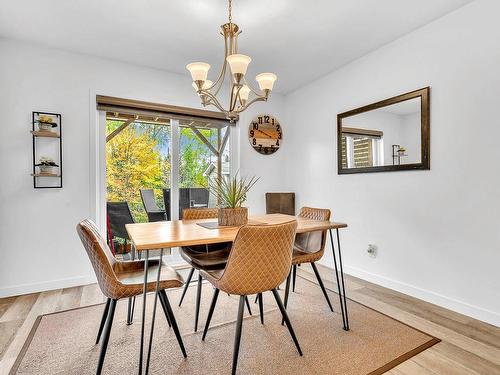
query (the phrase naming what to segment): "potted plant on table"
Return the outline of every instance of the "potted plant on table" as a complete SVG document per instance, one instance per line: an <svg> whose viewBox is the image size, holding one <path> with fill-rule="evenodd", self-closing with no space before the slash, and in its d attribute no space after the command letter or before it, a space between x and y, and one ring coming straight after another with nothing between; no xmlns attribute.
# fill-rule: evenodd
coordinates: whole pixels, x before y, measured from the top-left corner
<svg viewBox="0 0 500 375"><path fill-rule="evenodd" d="M222 226L238 226L246 224L248 221L248 209L242 206L246 200L248 191L253 187L258 180L256 177L240 177L237 173L234 177L226 179L227 178L218 178L209 180L210 191L216 198L219 208L218 224Z"/></svg>
<svg viewBox="0 0 500 375"><path fill-rule="evenodd" d="M40 169L40 173L43 174L53 174L54 172L54 168L58 167L58 166L51 157L41 157L38 164L34 165L39 167Z"/></svg>

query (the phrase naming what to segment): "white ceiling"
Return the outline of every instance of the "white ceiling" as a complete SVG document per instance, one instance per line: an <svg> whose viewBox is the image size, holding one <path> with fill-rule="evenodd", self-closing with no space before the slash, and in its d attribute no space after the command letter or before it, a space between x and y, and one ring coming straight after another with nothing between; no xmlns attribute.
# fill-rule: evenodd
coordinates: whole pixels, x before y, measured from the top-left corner
<svg viewBox="0 0 500 375"><path fill-rule="evenodd" d="M67 50L119 60L185 74L185 65L192 61L205 61L212 64L211 79L218 73L223 47L219 26L227 21L227 2L223 0L0 0L0 36L33 42ZM243 32L239 40L239 51L253 58L249 71L251 75L266 71L274 72L279 76L275 87L278 92L289 92L411 31L472 1L466 0L233 0L233 22L238 23Z"/></svg>

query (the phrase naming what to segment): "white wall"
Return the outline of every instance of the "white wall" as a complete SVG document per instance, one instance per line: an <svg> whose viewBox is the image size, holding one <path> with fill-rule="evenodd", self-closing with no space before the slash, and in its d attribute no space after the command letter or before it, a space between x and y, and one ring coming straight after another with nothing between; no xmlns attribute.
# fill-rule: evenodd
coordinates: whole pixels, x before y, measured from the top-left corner
<svg viewBox="0 0 500 375"><path fill-rule="evenodd" d="M49 49L0 38L0 102L2 117L2 131L0 137L0 159L4 160L0 188L0 297L36 291L82 284L94 280L90 264L76 234L75 227L79 221L94 214L95 198L91 194L96 182L91 166L95 161L94 151L91 147L90 137L96 133L91 127L96 123L95 94L108 95L183 106L200 107L198 98L192 89L189 75L177 75L158 70L143 68L127 64ZM64 189L34 190L32 186L31 169L31 113L35 110L62 113L63 125ZM241 169L263 176L266 183L259 183L259 190L273 186L269 180L279 177L274 170L274 164L256 163L252 157L247 168L247 143L242 142ZM278 95L272 94L280 111L282 100ZM273 100L264 109L273 112Z"/></svg>
<svg viewBox="0 0 500 375"><path fill-rule="evenodd" d="M497 142L500 136L500 125L497 113L500 96L500 24L497 17L500 12L500 2L493 0L478 0L286 96L286 121L284 129L288 131L290 144L285 155L287 170L287 184L297 192L298 204L332 208L334 220L349 222L349 228L342 233L344 257L348 272L500 326L500 219L500 176L499 172L500 152ZM431 86L431 170L337 176L336 145L336 114L425 86ZM369 242L378 245L378 257L370 258L365 251ZM323 261L331 266L331 250Z"/></svg>

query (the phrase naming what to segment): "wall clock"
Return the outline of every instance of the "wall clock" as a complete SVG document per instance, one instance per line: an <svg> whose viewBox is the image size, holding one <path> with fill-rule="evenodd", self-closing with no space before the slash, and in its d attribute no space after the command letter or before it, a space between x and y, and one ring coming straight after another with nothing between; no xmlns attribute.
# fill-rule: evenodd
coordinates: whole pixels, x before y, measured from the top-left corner
<svg viewBox="0 0 500 375"><path fill-rule="evenodd" d="M266 155L272 154L280 148L282 141L282 129L280 124L276 118L270 115L259 115L253 119L249 125L248 137L251 145L257 152Z"/></svg>

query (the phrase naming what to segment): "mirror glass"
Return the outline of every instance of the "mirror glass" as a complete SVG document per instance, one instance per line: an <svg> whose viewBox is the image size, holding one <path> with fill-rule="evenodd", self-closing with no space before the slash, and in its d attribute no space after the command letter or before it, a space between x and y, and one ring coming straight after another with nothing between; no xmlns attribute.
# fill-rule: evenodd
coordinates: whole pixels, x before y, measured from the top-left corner
<svg viewBox="0 0 500 375"><path fill-rule="evenodd" d="M371 172L406 169L428 169L424 163L422 141L422 131L428 128L428 120L422 104L423 96L419 95L409 98L407 94L402 100L398 101L394 98L368 106L339 115L339 173Z"/></svg>

